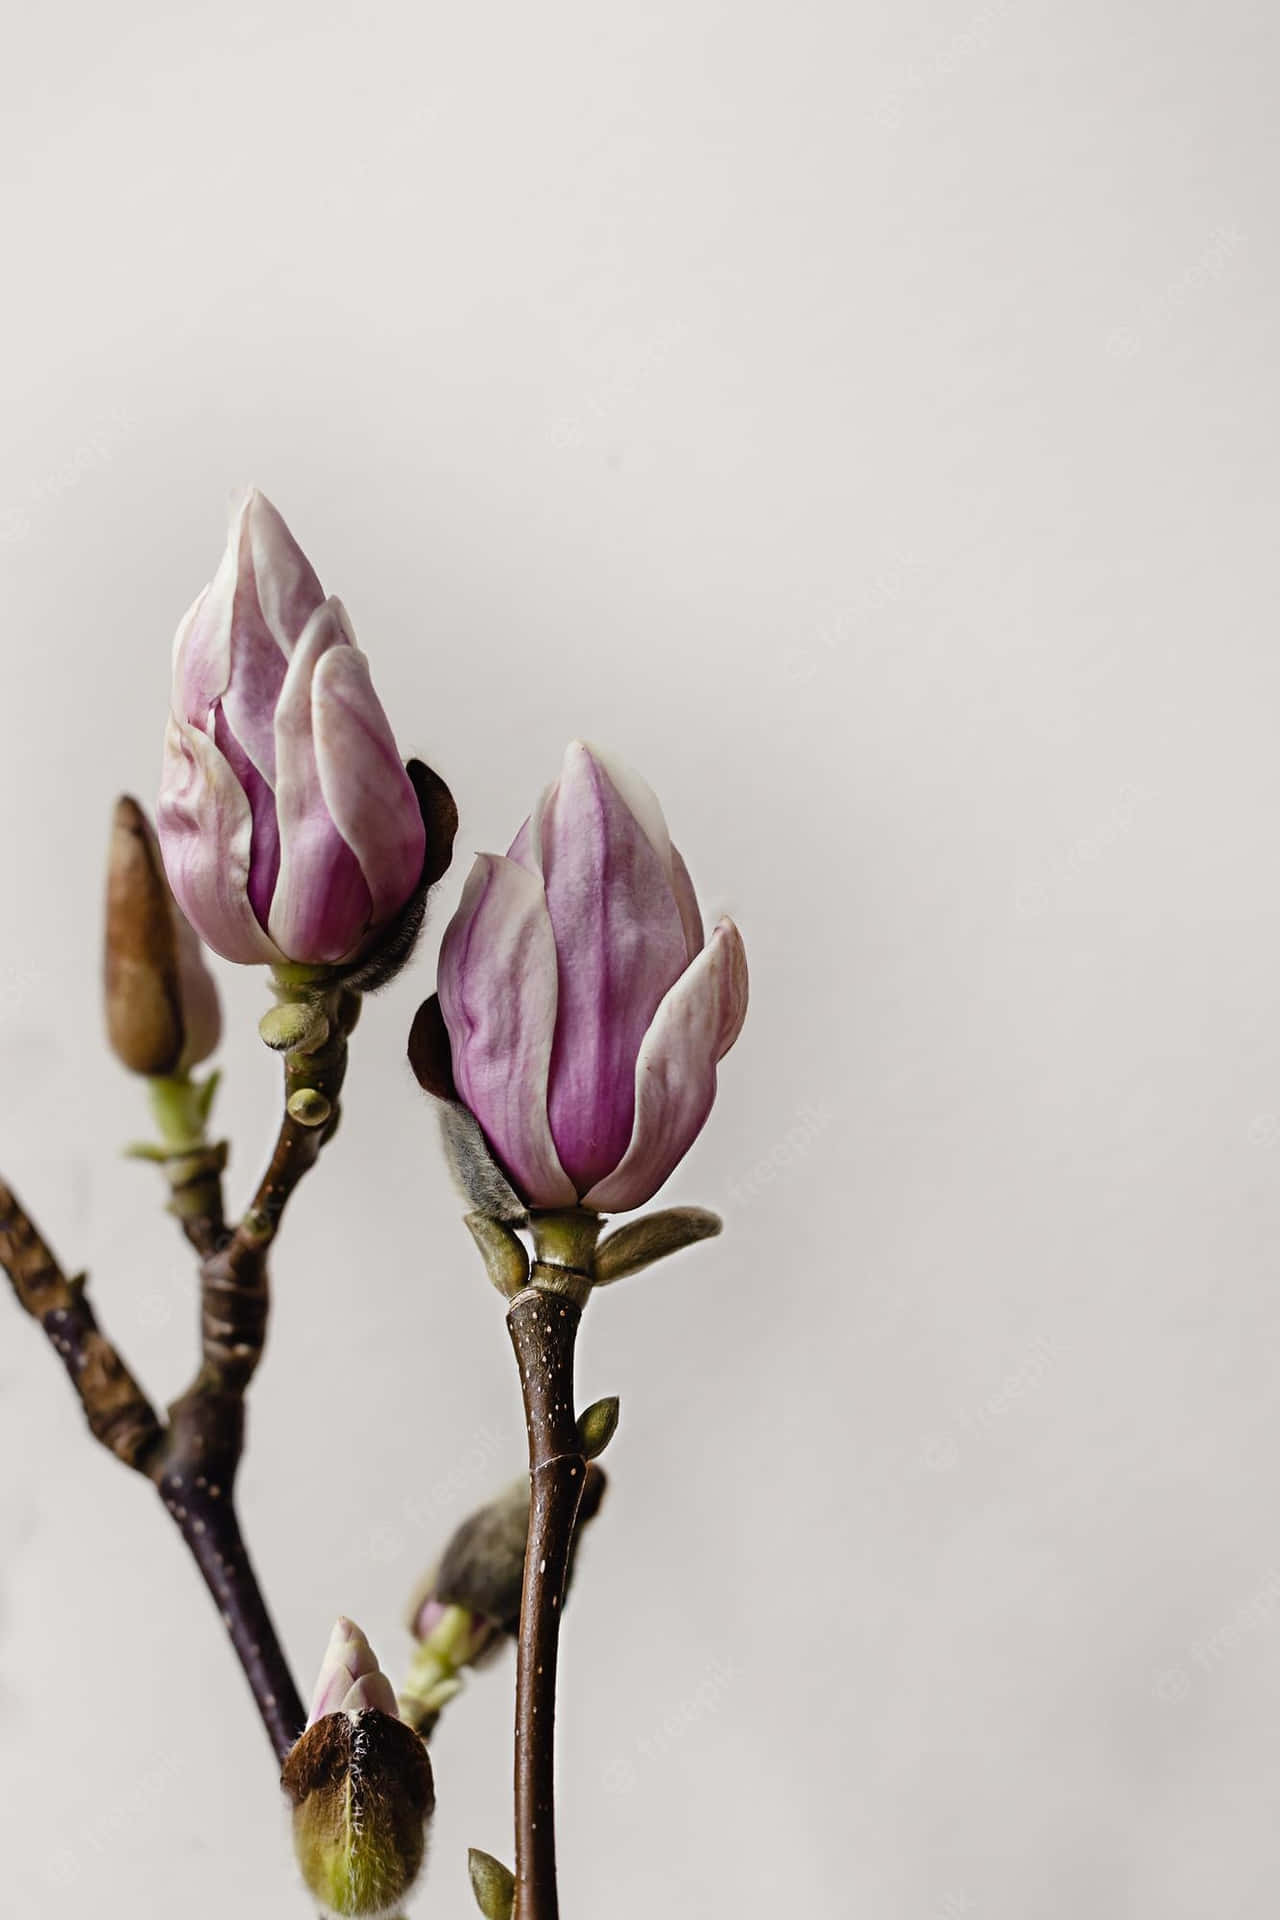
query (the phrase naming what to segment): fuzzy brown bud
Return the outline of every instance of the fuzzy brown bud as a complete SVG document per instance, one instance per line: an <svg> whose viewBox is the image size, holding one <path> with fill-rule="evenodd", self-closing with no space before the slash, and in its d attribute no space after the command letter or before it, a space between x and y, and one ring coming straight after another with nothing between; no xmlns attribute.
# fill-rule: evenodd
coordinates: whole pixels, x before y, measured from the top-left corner
<svg viewBox="0 0 1280 1920"><path fill-rule="evenodd" d="M426 1828L435 1804L430 1760L420 1737L400 1720L376 1708L358 1712L332 1711L307 1728L285 1760L281 1781L291 1805L295 1851L308 1890L329 1914L368 1918L396 1913L420 1871L425 1853Z"/></svg>
<svg viewBox="0 0 1280 1920"><path fill-rule="evenodd" d="M157 843L144 810L126 795L116 802L109 845L104 948L104 989L107 1032L112 1050L129 1070L152 1078L183 1073L214 1051L220 1036L221 1020L216 986L206 966L198 939L177 908L164 874Z"/></svg>

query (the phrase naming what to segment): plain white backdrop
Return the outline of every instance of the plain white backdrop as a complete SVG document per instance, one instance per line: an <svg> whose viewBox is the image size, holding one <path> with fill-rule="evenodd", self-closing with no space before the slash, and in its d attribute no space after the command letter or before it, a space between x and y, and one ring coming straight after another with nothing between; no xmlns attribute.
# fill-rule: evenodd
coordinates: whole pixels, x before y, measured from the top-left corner
<svg viewBox="0 0 1280 1920"><path fill-rule="evenodd" d="M725 1237L594 1301L583 1331L581 1393L622 1395L611 1490L568 1613L561 1702L562 1892L567 1917L854 1915L871 1920L1271 1920L1280 1892L1280 757L1277 753L1275 19L1246 0L682 5L159 5L43 6L11 24L2 76L0 590L4 629L0 1162L157 1396L177 1392L193 1354L192 1275L151 1170L118 1157L145 1125L142 1098L101 1044L97 980L102 858L114 794L155 791L173 626L217 562L232 488L262 485L350 611L401 741L451 780L464 824L419 960L358 1029L342 1130L278 1244L270 1350L253 1390L244 1521L304 1688L340 1608L401 1668L405 1595L454 1522L519 1467L524 1437L501 1310L468 1241L402 1044L474 849L504 847L572 734L605 742L654 783L708 908L740 919L753 968L753 1008L708 1129L667 1192L725 1213ZM0 1846L10 1910L33 1919L303 1914L267 1748L212 1609L149 1491L93 1446L46 1342L0 1299ZM466 1845L510 1855L510 1664L498 1665L449 1711L433 1748L440 1799L421 1913L467 1914ZM262 979L223 967L232 1197L246 1195L273 1133L277 1069L256 1038Z"/></svg>

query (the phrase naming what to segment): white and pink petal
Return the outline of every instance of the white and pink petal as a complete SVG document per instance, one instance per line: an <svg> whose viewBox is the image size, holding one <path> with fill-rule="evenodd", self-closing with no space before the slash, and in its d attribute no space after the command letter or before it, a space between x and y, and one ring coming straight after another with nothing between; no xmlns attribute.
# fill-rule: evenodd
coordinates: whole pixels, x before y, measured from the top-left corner
<svg viewBox="0 0 1280 1920"><path fill-rule="evenodd" d="M584 1195L585 1204L608 1213L639 1207L657 1192L693 1143L709 1115L716 1095L716 1065L736 1040L745 1018L748 996L748 974L744 946L735 924L725 917L714 928L709 942L665 997L640 1048L636 1066L634 1126L628 1148L617 1165Z"/></svg>
<svg viewBox="0 0 1280 1920"><path fill-rule="evenodd" d="M438 972L439 1001L450 1039L454 1075L460 1096L476 1118L501 1163L528 1203L542 1207L573 1205L577 1193L557 1154L548 1117L548 1081L556 1020L558 987L555 943L541 880L507 857L480 854L467 881L459 907L444 936Z"/></svg>

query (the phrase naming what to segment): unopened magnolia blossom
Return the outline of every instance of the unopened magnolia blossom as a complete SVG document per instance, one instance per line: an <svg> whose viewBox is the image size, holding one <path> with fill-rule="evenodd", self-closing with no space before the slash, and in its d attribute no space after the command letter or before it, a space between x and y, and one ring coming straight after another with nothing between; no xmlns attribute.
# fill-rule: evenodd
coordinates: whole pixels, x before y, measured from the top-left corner
<svg viewBox="0 0 1280 1920"><path fill-rule="evenodd" d="M235 962L330 964L353 957L399 911L417 887L424 863L425 832L417 801L341 601L326 597L314 571L270 501L252 490L238 503L220 569L181 622L175 639L172 700L156 823L170 885L188 919L212 948Z"/></svg>
<svg viewBox="0 0 1280 1920"><path fill-rule="evenodd" d="M747 968L741 936L731 920L721 918L706 941L690 876L670 838L658 800L643 780L590 746L575 741L566 752L560 776L544 794L505 856L479 855L442 945L438 988L456 1087L522 1198L535 1209L584 1205L604 1212L636 1208L654 1195L695 1140L714 1103L717 1064L741 1031L747 1004Z"/></svg>
<svg viewBox="0 0 1280 1920"><path fill-rule="evenodd" d="M307 1723L308 1728L328 1714L336 1712L354 1714L377 1708L395 1718L398 1712L395 1693L388 1678L382 1671L364 1633L346 1617L339 1617L332 1632L315 1685Z"/></svg>

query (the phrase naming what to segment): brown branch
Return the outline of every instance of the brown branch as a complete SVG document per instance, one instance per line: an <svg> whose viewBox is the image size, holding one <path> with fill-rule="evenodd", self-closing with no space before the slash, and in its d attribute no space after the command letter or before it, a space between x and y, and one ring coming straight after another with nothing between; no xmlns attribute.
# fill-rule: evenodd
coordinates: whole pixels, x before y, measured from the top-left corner
<svg viewBox="0 0 1280 1920"><path fill-rule="evenodd" d="M588 1470L574 1413L573 1362L581 1308L566 1294L533 1286L516 1295L507 1310L508 1329L519 1367L528 1431L531 1497L527 1548L524 1565L518 1650L515 1754L516 1880L514 1920L558 1920L554 1815L554 1726L560 1618L577 1517Z"/></svg>
<svg viewBox="0 0 1280 1920"><path fill-rule="evenodd" d="M224 1141L173 1154L166 1159L165 1170L171 1196L170 1211L178 1220L187 1239L202 1259L214 1253L227 1238L221 1176L226 1166L227 1147Z"/></svg>
<svg viewBox="0 0 1280 1920"><path fill-rule="evenodd" d="M85 1292L84 1276L68 1277L11 1188L0 1181L0 1263L9 1275L21 1307L40 1324L65 1366L95 1438L127 1466L143 1472L163 1437L163 1429L153 1408L110 1340L101 1332Z"/></svg>
<svg viewBox="0 0 1280 1920"><path fill-rule="evenodd" d="M126 1465L151 1478L190 1551L222 1615L277 1758L285 1758L303 1724L305 1711L245 1548L234 1503L234 1483L244 1445L244 1395L263 1351L270 1302L266 1258L288 1199L336 1129L348 1034L358 1011L357 995L336 995L330 1035L316 1054L285 1056L286 1114L266 1173L242 1222L229 1234L222 1220L219 1149L190 1154L189 1180L171 1181L180 1224L201 1256L201 1363L163 1425L113 1345L99 1329L80 1277L68 1279L12 1191L0 1182L0 1258L23 1308L39 1321L66 1366L95 1437ZM287 1109L300 1092L310 1126Z"/></svg>

